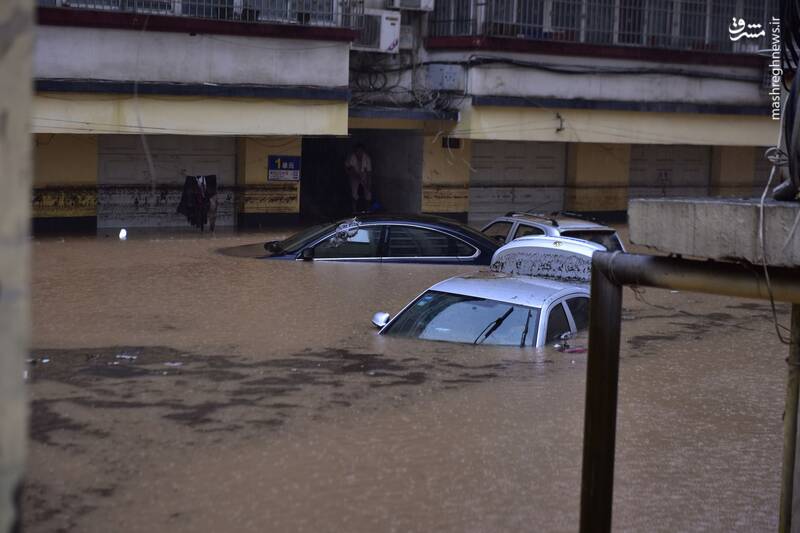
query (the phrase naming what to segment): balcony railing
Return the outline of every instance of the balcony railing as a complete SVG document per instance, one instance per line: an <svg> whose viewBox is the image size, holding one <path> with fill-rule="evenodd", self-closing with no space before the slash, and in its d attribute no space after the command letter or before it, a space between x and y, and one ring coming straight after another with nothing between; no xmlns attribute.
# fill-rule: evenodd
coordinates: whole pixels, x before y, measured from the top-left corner
<svg viewBox="0 0 800 533"><path fill-rule="evenodd" d="M646 47L677 50L697 50L719 52L754 52L771 46L771 18L778 13L778 0L436 0L435 10L430 24L430 35L435 36L485 36L634 47ZM753 37L763 31L764 35Z"/></svg>
<svg viewBox="0 0 800 533"><path fill-rule="evenodd" d="M192 18L270 24L291 24L358 29L363 21L363 0L37 0L39 7L53 7L74 10L83 10Z"/></svg>

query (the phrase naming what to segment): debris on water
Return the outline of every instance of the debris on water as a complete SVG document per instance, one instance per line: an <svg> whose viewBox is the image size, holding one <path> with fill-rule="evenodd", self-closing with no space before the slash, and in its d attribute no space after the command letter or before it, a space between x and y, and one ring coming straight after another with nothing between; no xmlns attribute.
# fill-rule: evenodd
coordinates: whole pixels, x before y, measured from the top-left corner
<svg viewBox="0 0 800 533"><path fill-rule="evenodd" d="M132 355L122 352L124 353L117 354L115 357L116 359L131 360L136 360L138 356L134 355Z"/></svg>
<svg viewBox="0 0 800 533"><path fill-rule="evenodd" d="M124 228L120 230L119 235L119 239L122 240L126 240L127 238L127 232Z"/></svg>
<svg viewBox="0 0 800 533"><path fill-rule="evenodd" d="M29 378L29 372L28 370L24 370L23 373L23 378L26 382Z"/></svg>
<svg viewBox="0 0 800 533"><path fill-rule="evenodd" d="M46 364L50 362L50 359L48 358L42 358L41 361L41 363Z"/></svg>
<svg viewBox="0 0 800 533"><path fill-rule="evenodd" d="M165 362L164 364L169 367L179 367L183 365L183 363L181 362Z"/></svg>
<svg viewBox="0 0 800 533"><path fill-rule="evenodd" d="M675 294L680 292L681 291L675 290L670 290L670 293Z"/></svg>
<svg viewBox="0 0 800 533"><path fill-rule="evenodd" d="M563 351L566 353L584 353L588 350L587 349L582 347L577 347L573 348L568 348Z"/></svg>

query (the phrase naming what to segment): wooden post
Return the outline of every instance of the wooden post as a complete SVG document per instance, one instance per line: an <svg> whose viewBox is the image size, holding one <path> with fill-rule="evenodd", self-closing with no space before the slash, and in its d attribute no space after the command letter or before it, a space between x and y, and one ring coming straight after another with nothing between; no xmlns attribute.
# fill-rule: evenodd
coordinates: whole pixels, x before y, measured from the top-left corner
<svg viewBox="0 0 800 533"><path fill-rule="evenodd" d="M28 410L23 375L29 340L29 249L28 242L31 202L31 148L29 127L32 92L31 69L34 22L31 0L1 0L0 5L0 533L20 530L20 499L28 432L27 423Z"/></svg>

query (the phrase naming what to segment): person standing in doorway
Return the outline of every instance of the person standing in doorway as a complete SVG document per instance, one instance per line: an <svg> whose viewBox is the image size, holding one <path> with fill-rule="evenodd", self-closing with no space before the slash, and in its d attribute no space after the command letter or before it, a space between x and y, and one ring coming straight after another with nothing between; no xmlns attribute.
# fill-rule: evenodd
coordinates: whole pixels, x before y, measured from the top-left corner
<svg viewBox="0 0 800 533"><path fill-rule="evenodd" d="M359 143L355 147L353 151L347 158L345 162L345 169L350 186L350 193L352 209L354 213L368 209L372 202L372 165L370 156L367 153L364 145Z"/></svg>

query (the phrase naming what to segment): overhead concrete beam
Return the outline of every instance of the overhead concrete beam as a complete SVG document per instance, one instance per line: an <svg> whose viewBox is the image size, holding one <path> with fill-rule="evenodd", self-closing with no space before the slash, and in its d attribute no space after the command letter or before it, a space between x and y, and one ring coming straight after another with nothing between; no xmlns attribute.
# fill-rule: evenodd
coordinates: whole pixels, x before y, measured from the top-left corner
<svg viewBox="0 0 800 533"><path fill-rule="evenodd" d="M759 200L711 198L658 198L654 199L631 199L628 210L631 242L664 253L718 260L742 260L757 264L762 263L762 249L759 237ZM767 201L764 208L764 246L767 263L772 266L795 267L800 265L800 228L789 238L791 230L800 211L800 203Z"/></svg>

